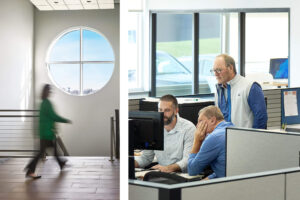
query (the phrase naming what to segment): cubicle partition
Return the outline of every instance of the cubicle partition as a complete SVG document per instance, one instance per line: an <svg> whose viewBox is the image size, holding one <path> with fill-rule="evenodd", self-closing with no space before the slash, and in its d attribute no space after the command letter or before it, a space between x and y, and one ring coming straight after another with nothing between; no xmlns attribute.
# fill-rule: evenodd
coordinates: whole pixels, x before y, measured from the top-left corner
<svg viewBox="0 0 300 200"><path fill-rule="evenodd" d="M264 130L235 128L231 127L226 129L226 147L227 151L226 160L226 177L203 181L199 181L170 185L134 180L129 180L129 200L136 200L140 199L151 200L181 200L196 199L225 200L240 199L247 200L253 199L276 200L290 200L299 199L300 191L297 187L300 181L299 155L300 147L300 134L279 132Z"/></svg>
<svg viewBox="0 0 300 200"><path fill-rule="evenodd" d="M300 168L294 168L258 173L250 174L239 176L221 178L205 181L200 181L170 185L134 180L129 180L129 199L132 200L188 200L192 199L227 200L239 199L248 200L258 199L271 200L291 200L298 199L300 195L300 191L297 187L300 181Z"/></svg>
<svg viewBox="0 0 300 200"><path fill-rule="evenodd" d="M300 140L300 134L296 133L288 133L263 130L235 128L227 128L226 133L226 176L231 176L265 171L295 167L299 166Z"/></svg>

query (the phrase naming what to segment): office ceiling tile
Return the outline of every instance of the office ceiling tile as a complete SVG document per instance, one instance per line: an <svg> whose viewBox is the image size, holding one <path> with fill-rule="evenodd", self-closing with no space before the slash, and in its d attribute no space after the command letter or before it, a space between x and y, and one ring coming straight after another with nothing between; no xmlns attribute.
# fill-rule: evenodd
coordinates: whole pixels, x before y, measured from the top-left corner
<svg viewBox="0 0 300 200"><path fill-rule="evenodd" d="M46 6L44 5L49 5L47 1L45 0L31 0L31 2L35 5L41 5Z"/></svg>
<svg viewBox="0 0 300 200"><path fill-rule="evenodd" d="M63 4L64 5L58 5L52 7L56 10L68 10L67 6Z"/></svg>
<svg viewBox="0 0 300 200"><path fill-rule="evenodd" d="M52 10L54 9L50 6L48 5L44 6L44 5L39 6L41 5L36 5L36 7L40 10L46 11L47 10Z"/></svg>
<svg viewBox="0 0 300 200"><path fill-rule="evenodd" d="M79 5L75 4L77 5L67 5L67 7L71 10L79 10L83 9L83 7L80 3Z"/></svg>
<svg viewBox="0 0 300 200"><path fill-rule="evenodd" d="M83 5L84 9L99 9L99 8L98 4L85 4Z"/></svg>
<svg viewBox="0 0 300 200"><path fill-rule="evenodd" d="M48 0L49 4L52 6L66 5L65 4L63 0L62 0Z"/></svg>
<svg viewBox="0 0 300 200"><path fill-rule="evenodd" d="M81 1L79 0L64 0L65 4L70 5L76 5L80 4L81 6Z"/></svg>
<svg viewBox="0 0 300 200"><path fill-rule="evenodd" d="M83 5L96 4L97 4L97 1L95 0L81 0L81 2Z"/></svg>
<svg viewBox="0 0 300 200"><path fill-rule="evenodd" d="M99 5L100 4L105 3L112 3L110 4L114 3L114 0L98 0Z"/></svg>
<svg viewBox="0 0 300 200"><path fill-rule="evenodd" d="M118 0L29 0L40 10L71 10L90 9L114 9L114 2L120 1Z"/></svg>
<svg viewBox="0 0 300 200"><path fill-rule="evenodd" d="M99 5L100 9L114 9L114 4L113 3L111 4L104 3L106 4L101 4Z"/></svg>

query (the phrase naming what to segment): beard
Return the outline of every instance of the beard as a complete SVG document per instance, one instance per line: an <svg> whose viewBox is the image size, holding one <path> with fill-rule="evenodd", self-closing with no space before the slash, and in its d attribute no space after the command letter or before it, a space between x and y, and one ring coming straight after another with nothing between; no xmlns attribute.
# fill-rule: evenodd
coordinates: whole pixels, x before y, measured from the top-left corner
<svg viewBox="0 0 300 200"><path fill-rule="evenodd" d="M176 116L173 112L172 116L168 117L164 117L164 125L168 125L171 124L171 123Z"/></svg>

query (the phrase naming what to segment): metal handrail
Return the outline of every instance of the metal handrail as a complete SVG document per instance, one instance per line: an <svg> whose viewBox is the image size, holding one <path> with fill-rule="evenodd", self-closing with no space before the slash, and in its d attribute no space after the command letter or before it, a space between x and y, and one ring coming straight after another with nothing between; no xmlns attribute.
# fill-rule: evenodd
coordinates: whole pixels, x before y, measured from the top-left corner
<svg viewBox="0 0 300 200"><path fill-rule="evenodd" d="M115 111L116 119L113 118L115 117L110 117L111 134L110 135L110 161L114 161L113 157L115 154L115 158L118 159L120 158L120 142L119 125L119 111L117 108ZM114 126L114 122L116 123ZM115 128L116 126L116 130L115 132Z"/></svg>
<svg viewBox="0 0 300 200"><path fill-rule="evenodd" d="M20 110L16 109L0 109L0 112L25 112L23 111L27 112L26 111L32 112L36 112L34 111L39 112L39 110L30 110L18 109Z"/></svg>
<svg viewBox="0 0 300 200"><path fill-rule="evenodd" d="M7 117L39 117L39 115L0 115L0 117L6 118Z"/></svg>
<svg viewBox="0 0 300 200"><path fill-rule="evenodd" d="M0 150L0 152L37 152L40 150L10 150L6 149L8 150Z"/></svg>
<svg viewBox="0 0 300 200"><path fill-rule="evenodd" d="M39 117L39 115L33 114L24 114L14 115L16 114L11 115L7 114L1 115L1 112L14 112L12 113L19 112L39 112L39 110L35 110L13 109L1 109L0 112L0 118L14 118L23 117L31 117L36 118L34 117ZM32 150L26 149L22 150L18 149L0 149L0 152L38 152L41 150ZM67 156L69 155L62 141L59 145L65 156ZM23 156L17 155L4 155L6 156L0 155L0 157L31 157L34 155L27 155ZM61 146L61 144L62 143L63 146ZM9 128L8 130L10 130ZM27 128L26 130L28 130Z"/></svg>
<svg viewBox="0 0 300 200"><path fill-rule="evenodd" d="M39 112L39 110L29 110L19 109L21 110L13 109L2 109L1 108L0 113L2 112ZM0 117L39 117L39 115L6 115L8 114L2 115L0 114Z"/></svg>
<svg viewBox="0 0 300 200"><path fill-rule="evenodd" d="M116 118L115 123L116 121L116 147L115 145L116 153L115 155L117 160L118 159L120 158L120 130L119 126L120 128L119 123L119 111L117 108L115 111Z"/></svg>

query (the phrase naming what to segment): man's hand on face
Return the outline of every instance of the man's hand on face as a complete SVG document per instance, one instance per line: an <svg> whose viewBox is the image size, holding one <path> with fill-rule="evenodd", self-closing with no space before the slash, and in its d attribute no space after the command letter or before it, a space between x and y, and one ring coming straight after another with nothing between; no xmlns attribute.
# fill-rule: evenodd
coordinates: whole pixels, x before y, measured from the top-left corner
<svg viewBox="0 0 300 200"><path fill-rule="evenodd" d="M207 128L208 124L204 121L200 121L202 122L198 122L196 127L195 136L194 136L197 140L202 141L204 140L207 134L206 131L207 133Z"/></svg>
<svg viewBox="0 0 300 200"><path fill-rule="evenodd" d="M155 169L161 171L161 172L165 172L169 173L173 171L167 166L163 166L158 164L152 167L151 168L151 169Z"/></svg>

